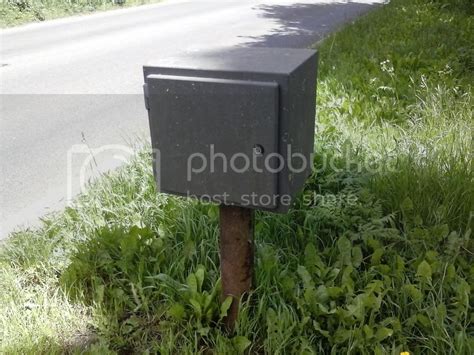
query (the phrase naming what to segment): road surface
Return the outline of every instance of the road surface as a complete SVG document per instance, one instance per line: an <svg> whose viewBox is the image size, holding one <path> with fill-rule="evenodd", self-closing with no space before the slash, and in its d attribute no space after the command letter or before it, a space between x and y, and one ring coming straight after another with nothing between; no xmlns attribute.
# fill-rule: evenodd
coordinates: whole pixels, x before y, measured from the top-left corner
<svg viewBox="0 0 474 355"><path fill-rule="evenodd" d="M130 146L141 139L149 139L147 117L142 98L142 65L159 57L173 55L183 52L203 52L238 46L307 47L318 41L330 32L380 4L382 0L331 1L327 0L225 1L171 0L159 4L63 19L3 30L0 39L0 239L18 227L37 224L40 216L63 207L72 196L81 190L83 182L98 172L120 166L128 157ZM91 151L97 157L90 161Z"/></svg>

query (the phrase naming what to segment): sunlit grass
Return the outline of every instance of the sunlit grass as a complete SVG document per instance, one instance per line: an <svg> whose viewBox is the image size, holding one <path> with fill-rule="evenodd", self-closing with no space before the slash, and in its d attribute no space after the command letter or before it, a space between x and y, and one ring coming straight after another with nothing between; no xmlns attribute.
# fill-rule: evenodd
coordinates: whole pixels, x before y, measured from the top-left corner
<svg viewBox="0 0 474 355"><path fill-rule="evenodd" d="M474 268L474 248L472 236L474 202L472 158L473 149L473 114L472 17L468 16L469 4L461 1L441 2L399 0L350 26L325 41L320 48L321 62L318 101L315 172L289 215L256 214L256 289L243 306L235 335L227 336L221 329L222 304L217 296L219 288L217 208L193 201L156 194L148 149L139 153L135 161L101 180L64 212L46 218L41 229L15 233L0 252L0 352L56 352L89 348L90 352L211 353L233 354L241 352L279 354L330 353L397 354L401 352L443 354L472 354L474 350L473 302ZM307 205L315 195L326 197Z"/></svg>
<svg viewBox="0 0 474 355"><path fill-rule="evenodd" d="M102 11L140 5L160 2L162 0L4 0L0 2L0 27L7 27L19 25L26 23L43 21L63 17L80 14L85 14L98 11Z"/></svg>
<svg viewBox="0 0 474 355"><path fill-rule="evenodd" d="M47 272L33 268L26 268L17 269L13 266L6 263L0 263L0 352L7 354L37 354L39 349L42 353L59 353L76 348L83 348L85 344L95 341L95 336L89 327L89 310L79 303L74 304L69 301L63 291L57 287L56 279Z"/></svg>

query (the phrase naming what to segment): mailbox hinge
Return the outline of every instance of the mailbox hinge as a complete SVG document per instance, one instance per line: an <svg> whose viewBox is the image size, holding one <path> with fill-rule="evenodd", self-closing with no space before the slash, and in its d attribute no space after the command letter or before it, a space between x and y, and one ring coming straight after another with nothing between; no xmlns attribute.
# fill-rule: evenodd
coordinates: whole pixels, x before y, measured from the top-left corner
<svg viewBox="0 0 474 355"><path fill-rule="evenodd" d="M149 95L148 84L144 84L143 86L144 94L145 106L148 111L150 109L149 102Z"/></svg>

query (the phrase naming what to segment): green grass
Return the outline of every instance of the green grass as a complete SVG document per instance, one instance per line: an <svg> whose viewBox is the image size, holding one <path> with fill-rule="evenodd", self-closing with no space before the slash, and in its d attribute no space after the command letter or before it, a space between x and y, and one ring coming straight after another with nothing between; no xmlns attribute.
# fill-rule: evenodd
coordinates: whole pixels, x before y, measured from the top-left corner
<svg viewBox="0 0 474 355"><path fill-rule="evenodd" d="M46 217L40 229L15 233L0 251L0 353L181 353L266 353L399 354L402 350L417 354L474 354L474 319L472 290L474 286L474 244L472 240L474 201L473 144L474 20L470 1L396 0L325 40L320 47L320 75L318 97L315 172L289 215L256 214L256 289L243 305L236 333L229 337L221 330L221 319L226 310L217 297L219 292L217 207L155 193L149 154L141 151L132 163L90 187L89 194L79 197L73 206L58 215Z"/></svg>
<svg viewBox="0 0 474 355"><path fill-rule="evenodd" d="M91 12L108 10L118 8L141 5L158 2L162 0L68 0L2 0L0 3L0 27L2 28L14 26L32 22L43 21L73 15L91 13Z"/></svg>

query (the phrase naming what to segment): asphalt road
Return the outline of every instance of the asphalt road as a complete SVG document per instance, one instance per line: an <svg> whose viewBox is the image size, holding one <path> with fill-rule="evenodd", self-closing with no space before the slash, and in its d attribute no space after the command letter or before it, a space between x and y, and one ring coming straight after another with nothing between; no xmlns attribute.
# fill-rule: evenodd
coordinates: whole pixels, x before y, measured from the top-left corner
<svg viewBox="0 0 474 355"><path fill-rule="evenodd" d="M377 6L382 0L335 1L327 0L232 1L218 0L211 1L187 0L183 1L167 1L159 4L52 21L3 30L0 37L0 240L17 227L37 224L41 215L62 208L72 196L80 191L84 181L126 162L134 142L149 138L147 116L142 97L142 65L157 58L187 52L206 52L237 46L308 47L339 27Z"/></svg>

